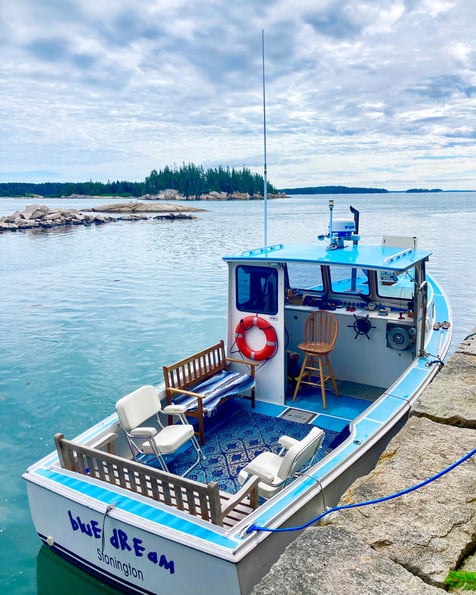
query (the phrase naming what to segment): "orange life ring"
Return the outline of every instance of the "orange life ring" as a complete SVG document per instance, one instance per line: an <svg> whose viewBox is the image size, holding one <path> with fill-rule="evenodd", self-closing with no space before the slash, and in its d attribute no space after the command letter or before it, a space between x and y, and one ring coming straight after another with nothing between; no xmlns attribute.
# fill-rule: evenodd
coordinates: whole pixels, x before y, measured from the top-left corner
<svg viewBox="0 0 476 595"><path fill-rule="evenodd" d="M240 320L236 326L235 331L235 338L236 344L239 350L246 358L257 361L262 361L272 358L276 353L278 344L276 331L265 319L256 315L250 315ZM264 332L266 340L263 348L259 350L254 350L246 343L246 333L255 326Z"/></svg>

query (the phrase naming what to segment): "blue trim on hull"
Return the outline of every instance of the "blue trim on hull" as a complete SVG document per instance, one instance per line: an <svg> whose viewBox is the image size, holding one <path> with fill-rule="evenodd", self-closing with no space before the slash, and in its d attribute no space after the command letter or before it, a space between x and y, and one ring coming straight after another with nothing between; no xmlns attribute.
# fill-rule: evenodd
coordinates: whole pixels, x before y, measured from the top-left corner
<svg viewBox="0 0 476 595"><path fill-rule="evenodd" d="M106 487L101 487L81 479L82 475L77 478L47 469L40 468L35 470L36 474L75 491L78 495L90 498L102 503L106 506L111 505L118 509L155 523L160 527L164 527L174 529L182 533L210 542L217 546L233 550L237 545L236 540L227 539L224 535L189 521L182 516L177 516L173 508L171 513L157 507L151 506L133 497L132 492L130 497ZM191 516L191 520L199 518ZM51 491L48 486L42 486ZM171 538L165 536L166 540ZM210 524L210 528L215 526Z"/></svg>

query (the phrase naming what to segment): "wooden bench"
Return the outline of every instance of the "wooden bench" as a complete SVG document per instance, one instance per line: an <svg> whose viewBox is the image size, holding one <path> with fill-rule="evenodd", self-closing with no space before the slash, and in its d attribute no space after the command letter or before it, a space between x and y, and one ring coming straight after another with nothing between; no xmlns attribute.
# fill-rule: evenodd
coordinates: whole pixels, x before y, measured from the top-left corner
<svg viewBox="0 0 476 595"><path fill-rule="evenodd" d="M247 481L236 494L220 491L217 482L211 482L207 485L162 471L95 448L85 446L65 439L63 434L57 433L54 438L61 467L70 471L79 473L142 495L220 526L231 528L258 507L258 489L259 477L254 477L252 481Z"/></svg>
<svg viewBox="0 0 476 595"><path fill-rule="evenodd" d="M244 384L249 383L245 390L251 390L251 400L253 409L255 405L255 389L254 380L257 363L245 360L226 357L223 339L222 341L172 365L163 367L167 403L186 404L188 410L185 415L197 418L199 430L195 433L199 436L200 444L204 445L204 415L207 411L207 406L215 407L231 396L240 394L240 386L238 381L231 387L230 382L232 372L228 372L228 364L232 362L249 366L250 374L241 374ZM215 385L213 379L219 379ZM169 425L173 421L169 417Z"/></svg>

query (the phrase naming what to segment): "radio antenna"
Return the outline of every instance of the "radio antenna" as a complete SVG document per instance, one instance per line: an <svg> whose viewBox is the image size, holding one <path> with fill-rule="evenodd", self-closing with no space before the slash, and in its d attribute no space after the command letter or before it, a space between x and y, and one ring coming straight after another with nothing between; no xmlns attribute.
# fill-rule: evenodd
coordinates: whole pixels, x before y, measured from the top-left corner
<svg viewBox="0 0 476 595"><path fill-rule="evenodd" d="M264 29L262 29L262 86L263 108L263 128L264 150L264 188L263 192L264 206L264 246L266 249L268 243L267 236L267 141L266 118L266 96L265 73L265 54L264 33Z"/></svg>

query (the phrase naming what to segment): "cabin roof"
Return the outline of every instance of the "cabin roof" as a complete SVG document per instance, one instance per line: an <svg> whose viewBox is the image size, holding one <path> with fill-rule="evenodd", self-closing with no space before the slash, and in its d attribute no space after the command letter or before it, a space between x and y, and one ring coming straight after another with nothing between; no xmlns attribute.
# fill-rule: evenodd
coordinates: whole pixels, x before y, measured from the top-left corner
<svg viewBox="0 0 476 595"><path fill-rule="evenodd" d="M432 252L423 250L417 250L381 245L376 246L366 245L348 245L343 248L328 250L328 244L323 241L315 244L297 245L284 245L280 244L246 251L236 255L225 256L224 261L243 261L260 263L265 262L311 262L331 266L335 265L355 267L365 269L379 269L397 271L403 271L413 266L418 262L428 259Z"/></svg>

